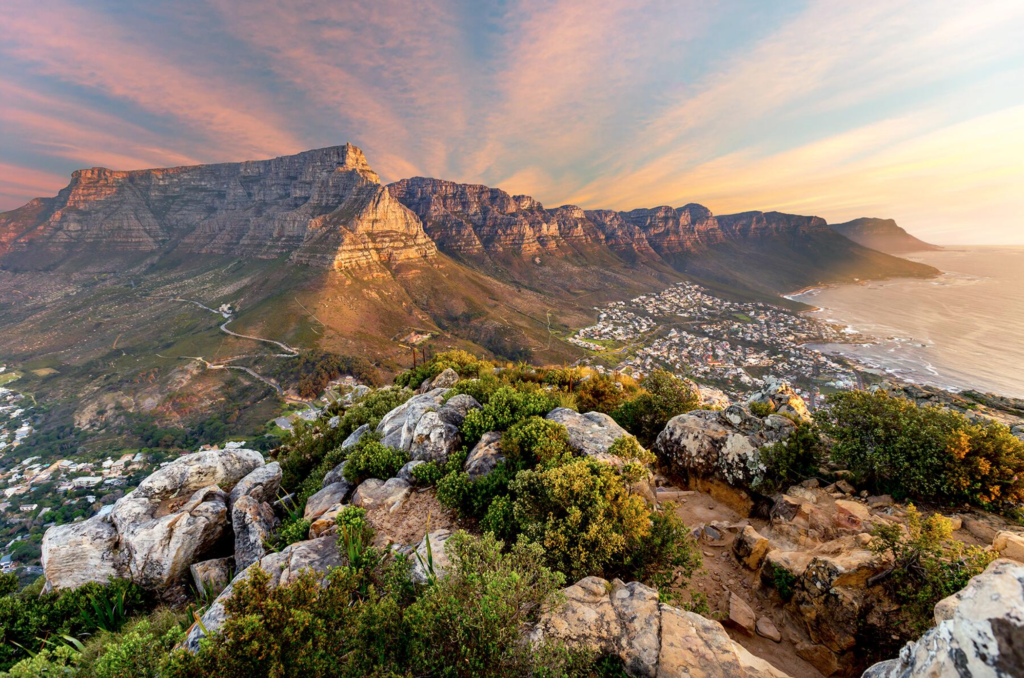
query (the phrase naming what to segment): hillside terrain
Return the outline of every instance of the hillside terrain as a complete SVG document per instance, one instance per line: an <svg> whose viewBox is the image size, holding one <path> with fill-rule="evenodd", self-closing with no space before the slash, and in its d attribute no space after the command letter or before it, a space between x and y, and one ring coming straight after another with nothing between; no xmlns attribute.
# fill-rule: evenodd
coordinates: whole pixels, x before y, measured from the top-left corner
<svg viewBox="0 0 1024 678"><path fill-rule="evenodd" d="M923 241L909 234L892 219L866 218L860 218L848 222L829 225L832 229L857 243L869 248L895 255L925 251L932 251L942 249Z"/></svg>

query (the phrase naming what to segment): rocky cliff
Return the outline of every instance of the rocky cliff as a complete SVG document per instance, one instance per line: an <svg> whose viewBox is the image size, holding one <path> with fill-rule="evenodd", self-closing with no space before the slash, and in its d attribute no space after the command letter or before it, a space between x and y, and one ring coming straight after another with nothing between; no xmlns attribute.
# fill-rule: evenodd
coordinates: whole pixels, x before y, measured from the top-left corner
<svg viewBox="0 0 1024 678"><path fill-rule="evenodd" d="M361 264L434 256L435 248L414 215L390 197L358 148L347 144L269 160L134 171L117 171L101 168L75 171L70 184L53 199L34 201L19 209L0 216L0 262L11 268L33 268L53 265L77 253L150 253L175 250L183 253L220 254L269 259L287 255L297 262L339 269Z"/></svg>
<svg viewBox="0 0 1024 678"><path fill-rule="evenodd" d="M851 240L867 247L892 254L903 254L912 252L941 250L941 248L922 241L908 233L892 219L866 218L860 218L844 223L831 225L831 228Z"/></svg>

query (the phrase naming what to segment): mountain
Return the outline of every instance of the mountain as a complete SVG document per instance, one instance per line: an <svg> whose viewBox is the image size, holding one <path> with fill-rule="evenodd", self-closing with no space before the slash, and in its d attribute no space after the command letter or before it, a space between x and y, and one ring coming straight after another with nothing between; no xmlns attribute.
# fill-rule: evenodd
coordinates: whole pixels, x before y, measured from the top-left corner
<svg viewBox="0 0 1024 678"><path fill-rule="evenodd" d="M940 250L942 248L922 241L908 233L892 219L868 218L860 218L844 223L831 225L832 229L853 241L870 248L892 254L903 254L911 252Z"/></svg>
<svg viewBox="0 0 1024 678"><path fill-rule="evenodd" d="M845 238L816 217L756 212L718 216L699 204L623 211L585 210L571 204L549 209L533 198L490 187L417 177L383 186L360 149L347 144L269 160L134 171L78 170L57 197L37 199L0 217L0 360L24 366L28 386L96 405L88 412L147 412L166 420L183 419L238 400L237 388L265 388L238 368L263 362L276 371L284 357L242 335L265 337L296 347L365 358L386 374L411 365L410 337L430 336L420 348L458 347L508 359L551 363L574 362L584 351L564 340L574 329L594 321L594 306L662 289L690 278L722 295L794 305L777 294L815 284L871 278L933 275L935 269L872 250ZM224 319L201 308L231 305L230 332L219 328Z"/></svg>

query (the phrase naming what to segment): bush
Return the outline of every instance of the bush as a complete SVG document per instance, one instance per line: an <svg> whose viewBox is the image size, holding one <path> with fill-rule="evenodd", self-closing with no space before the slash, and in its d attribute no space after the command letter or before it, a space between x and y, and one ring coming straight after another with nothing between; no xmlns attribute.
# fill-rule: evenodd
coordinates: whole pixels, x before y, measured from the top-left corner
<svg viewBox="0 0 1024 678"><path fill-rule="evenodd" d="M758 460L765 466L762 477L754 483L753 488L765 494L773 494L783 490L789 486L816 475L827 454L824 442L816 429L810 424L800 423L785 440L758 448Z"/></svg>
<svg viewBox="0 0 1024 678"><path fill-rule="evenodd" d="M556 407L558 399L550 393L538 391L520 391L508 386L503 386L494 392L487 403L482 408L469 411L460 429L466 446L475 445L486 432L493 431L505 431L517 423L532 416L543 416Z"/></svg>
<svg viewBox="0 0 1024 678"><path fill-rule="evenodd" d="M641 383L641 391L631 399L623 403L612 412L612 417L624 428L637 437L643 445L650 446L672 417L696 409L699 405L699 396L686 381L664 370L656 370L645 377Z"/></svg>
<svg viewBox="0 0 1024 678"><path fill-rule="evenodd" d="M934 407L921 407L908 400L890 396L883 392L850 391L829 396L827 409L815 414L821 429L833 442L831 458L846 465L855 475L855 480L879 492L888 492L897 497L909 496L949 502L965 501L1005 509L1024 503L1024 443L1012 435L1006 427L995 423L981 424L972 422L959 413Z"/></svg>
<svg viewBox="0 0 1024 678"><path fill-rule="evenodd" d="M349 453L344 470L344 478L355 485L368 478L388 479L394 476L409 460L409 454L403 450L386 446L379 441L371 439L365 443L361 440L359 445L354 446Z"/></svg>
<svg viewBox="0 0 1024 678"><path fill-rule="evenodd" d="M446 470L445 466L435 461L427 461L412 467L411 474L416 482L423 485L434 485L440 481L440 479L446 475Z"/></svg>
<svg viewBox="0 0 1024 678"><path fill-rule="evenodd" d="M435 377L446 369L451 368L462 378L477 377L488 374L493 368L493 364L488 361L482 360L467 351L456 349L437 354L426 362L419 365L414 369L402 373L396 376L395 383L401 386L413 388L418 388L424 380Z"/></svg>
<svg viewBox="0 0 1024 678"><path fill-rule="evenodd" d="M575 391L579 411L584 412L595 411L610 414L629 398L632 394L609 375L603 374L595 374L588 379L579 384Z"/></svg>
<svg viewBox="0 0 1024 678"><path fill-rule="evenodd" d="M650 512L642 499L629 493L622 478L608 465L589 459L575 459L563 465L543 470L521 471L509 487L514 494L513 515L522 532L531 540L544 546L547 563L574 581L586 575L599 575L616 562L622 562L628 552L649 536L651 528Z"/></svg>
<svg viewBox="0 0 1024 678"><path fill-rule="evenodd" d="M307 540L312 522L300 517L283 522L276 535L277 543L283 547L297 542Z"/></svg>
<svg viewBox="0 0 1024 678"><path fill-rule="evenodd" d="M774 411L771 403L757 401L749 403L749 410L755 415L759 417L766 417L773 413Z"/></svg>
<svg viewBox="0 0 1024 678"><path fill-rule="evenodd" d="M934 605L941 600L964 588L972 577L982 572L997 556L993 552L950 539L953 530L951 521L936 513L923 520L912 503L907 510L907 533L898 525L879 525L872 532L873 540L869 548L890 563L885 582L886 587L901 606L893 613L894 619L887 625L900 635L899 644L917 637L932 625Z"/></svg>
<svg viewBox="0 0 1024 678"><path fill-rule="evenodd" d="M538 462L551 462L572 454L568 432L564 425L536 416L532 416L511 426L503 435L501 443L502 454L508 459L532 465Z"/></svg>
<svg viewBox="0 0 1024 678"><path fill-rule="evenodd" d="M648 537L633 544L631 549L626 552L621 573L628 579L635 579L660 590L666 590L669 585L678 580L687 581L702 565L702 553L696 541L676 513L674 504L664 504L660 510L651 514L651 528Z"/></svg>

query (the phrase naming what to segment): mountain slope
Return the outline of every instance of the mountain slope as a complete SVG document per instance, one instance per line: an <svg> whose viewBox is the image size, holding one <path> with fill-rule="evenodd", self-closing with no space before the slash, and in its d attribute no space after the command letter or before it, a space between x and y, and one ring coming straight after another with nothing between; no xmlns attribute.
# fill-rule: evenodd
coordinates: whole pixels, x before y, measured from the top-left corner
<svg viewBox="0 0 1024 678"><path fill-rule="evenodd" d="M920 251L934 251L942 248L922 241L908 233L892 219L866 218L860 218L845 223L829 225L832 229L857 243L876 250L892 254L901 254Z"/></svg>

